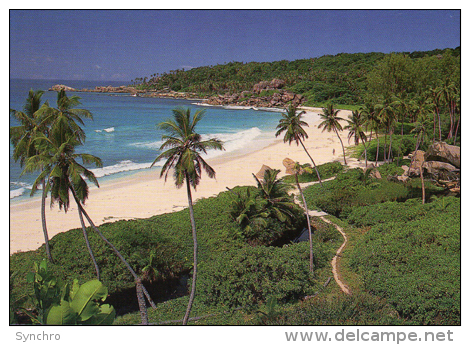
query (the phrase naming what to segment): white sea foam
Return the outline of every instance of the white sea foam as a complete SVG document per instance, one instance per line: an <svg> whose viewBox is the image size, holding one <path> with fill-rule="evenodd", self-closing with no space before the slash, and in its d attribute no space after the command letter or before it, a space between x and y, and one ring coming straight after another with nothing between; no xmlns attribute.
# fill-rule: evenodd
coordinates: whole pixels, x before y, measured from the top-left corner
<svg viewBox="0 0 470 345"><path fill-rule="evenodd" d="M158 150L161 146L163 143L162 139L158 141L144 142L139 142L128 144L135 147L144 148L155 150Z"/></svg>
<svg viewBox="0 0 470 345"><path fill-rule="evenodd" d="M16 187L20 187L19 188L11 190L10 191L10 199L21 196L27 192L32 189L32 185L29 184L24 182L10 182L10 186Z"/></svg>
<svg viewBox="0 0 470 345"><path fill-rule="evenodd" d="M114 165L106 166L102 168L92 169L91 170L97 178L114 174L122 172L131 171L149 168L151 165L151 163L136 163L130 160L124 160Z"/></svg>
<svg viewBox="0 0 470 345"><path fill-rule="evenodd" d="M225 151L216 151L214 150L208 151L208 158L212 158L217 156L249 147L255 139L261 135L262 131L256 127L252 127L252 128L245 130L233 133L224 133L206 134L202 135L202 139L206 140L210 138L216 138L222 141L224 146Z"/></svg>
<svg viewBox="0 0 470 345"><path fill-rule="evenodd" d="M226 153L231 152L242 149L251 145L252 141L261 135L262 131L256 127L252 127L252 128L236 132L203 134L202 136L202 140L207 140L210 138L216 138L222 141L224 146L225 151L220 151L212 150L208 151L208 158L219 156ZM160 141L146 142L139 142L130 144L131 146L144 148L149 149L159 150L164 141L158 140Z"/></svg>
<svg viewBox="0 0 470 345"><path fill-rule="evenodd" d="M103 131L107 133L111 133L115 131L115 128L114 127L110 127L108 128L95 130L96 133L102 133Z"/></svg>
<svg viewBox="0 0 470 345"><path fill-rule="evenodd" d="M24 188L20 188L18 189L10 190L10 199L12 199L16 197L18 197L22 195L26 192L26 189Z"/></svg>

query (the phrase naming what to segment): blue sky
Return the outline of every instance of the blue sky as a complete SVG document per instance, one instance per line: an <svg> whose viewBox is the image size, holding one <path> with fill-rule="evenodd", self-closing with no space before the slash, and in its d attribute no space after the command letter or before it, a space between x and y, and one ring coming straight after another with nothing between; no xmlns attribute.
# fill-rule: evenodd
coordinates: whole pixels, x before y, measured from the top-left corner
<svg viewBox="0 0 470 345"><path fill-rule="evenodd" d="M163 10L159 11L141 10L104 11L90 10L10 10L10 78L19 78L124 81L177 69L220 64L232 61L259 62L317 57L328 54L367 52L407 52L447 48L454 48L460 45L460 10L225 10Z"/></svg>

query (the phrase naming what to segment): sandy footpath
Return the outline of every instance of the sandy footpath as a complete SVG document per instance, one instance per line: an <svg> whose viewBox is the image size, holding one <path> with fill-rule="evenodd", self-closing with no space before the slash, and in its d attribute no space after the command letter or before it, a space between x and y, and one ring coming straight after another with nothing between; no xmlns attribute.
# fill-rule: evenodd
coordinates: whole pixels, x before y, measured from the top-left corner
<svg viewBox="0 0 470 345"><path fill-rule="evenodd" d="M128 177L104 183L98 188L90 188L90 195L85 207L96 225L122 219L145 218L156 215L180 210L188 206L185 188L177 189L170 173L167 182L159 178L159 170L155 168L134 174ZM238 185L256 185L252 173L257 173L263 164L276 169L280 169L283 176L285 170L282 161L286 156L301 163L311 162L302 147L283 143L281 135L266 147L244 154L220 156L207 161L216 170L216 179L210 179L204 172L199 186L193 194L193 200L216 195L221 192ZM40 197L23 202L10 204L10 253L38 249L44 242L40 212ZM316 126L321 122L318 114L322 109L306 108L307 112L303 118L309 125L306 129L309 137L304 143L316 164L337 160L343 162L341 145L335 133L322 132ZM49 236L51 238L58 233L81 227L76 206L72 203L68 212L59 211L58 206L49 207L50 199L47 199L46 214ZM346 147L348 146L346 130L340 134ZM349 115L349 111L340 111L339 116L346 119ZM350 164L358 163L355 158Z"/></svg>

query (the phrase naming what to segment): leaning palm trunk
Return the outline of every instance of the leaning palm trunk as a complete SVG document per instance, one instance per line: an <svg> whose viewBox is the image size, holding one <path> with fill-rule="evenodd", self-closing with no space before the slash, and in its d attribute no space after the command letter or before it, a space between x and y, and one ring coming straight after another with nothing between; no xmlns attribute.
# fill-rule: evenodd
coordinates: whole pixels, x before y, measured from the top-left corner
<svg viewBox="0 0 470 345"><path fill-rule="evenodd" d="M310 272L313 273L313 248L312 237L310 219L307 204L303 193L298 180L298 175L299 174L295 173L295 178L297 186L298 189L303 201L304 207L306 213L307 221L309 236L309 248L310 252L309 269Z"/></svg>
<svg viewBox="0 0 470 345"><path fill-rule="evenodd" d="M365 139L361 137L362 142L364 147L364 151L365 163L365 167L367 170L367 148L366 144L364 140Z"/></svg>
<svg viewBox="0 0 470 345"><path fill-rule="evenodd" d="M193 245L193 275L192 282L191 291L187 308L185 315L183 319L183 325L187 325L192 306L194 299L196 290L197 270L197 248L198 246L196 232L196 226L194 216L194 212L193 208L191 191L190 186L190 182L188 174L186 172L186 180L188 200L190 215L191 225L192 229Z"/></svg>
<svg viewBox="0 0 470 345"><path fill-rule="evenodd" d="M391 162L392 158L392 148L393 132L393 128L391 128L391 130L389 134L390 138L389 139L390 144L389 145L388 158L388 162Z"/></svg>
<svg viewBox="0 0 470 345"><path fill-rule="evenodd" d="M147 313L145 301L143 293L143 287L140 277L136 282L136 290L139 308L141 316L141 321L142 325L148 325L148 315Z"/></svg>
<svg viewBox="0 0 470 345"><path fill-rule="evenodd" d="M437 114L438 118L438 123L439 137L439 141L442 141L442 137L441 124L441 120L440 113L438 110Z"/></svg>
<svg viewBox="0 0 470 345"><path fill-rule="evenodd" d="M343 143L341 138L337 130L335 128L335 133L336 133L340 141L342 147L344 160L345 165L347 165L346 159L345 156L345 151Z"/></svg>
<svg viewBox="0 0 470 345"><path fill-rule="evenodd" d="M312 162L318 178L320 185L323 186L317 167L313 159L307 150L302 141L303 140L299 140L299 141L301 144L306 153Z"/></svg>
<svg viewBox="0 0 470 345"><path fill-rule="evenodd" d="M50 262L53 262L53 260L50 249L49 240L47 229L46 221L45 208L45 201L47 196L46 187L46 183L44 179L42 182L42 189L41 210L41 215L42 225L45 241L45 245L46 253Z"/></svg>
<svg viewBox="0 0 470 345"><path fill-rule="evenodd" d="M422 189L422 204L425 204L425 187L423 173L422 165L420 165L420 174Z"/></svg>
<svg viewBox="0 0 470 345"><path fill-rule="evenodd" d="M79 207L78 213L79 211L79 216L86 244L89 253L96 271L97 276L97 280L100 280L100 274L99 267L97 263L91 247L87 233L85 224L83 218L82 212L81 211Z"/></svg>
<svg viewBox="0 0 470 345"><path fill-rule="evenodd" d="M80 203L78 203L78 207L94 230L112 249L116 255L121 260L132 275L137 286L141 280L140 279L132 268L116 247L101 233L95 225L89 216ZM145 296L153 308L156 309L156 306L145 287L142 284L142 291ZM146 309L144 310L140 309L141 315L146 315L147 313ZM145 321L143 317L142 322L145 325ZM142 299L142 296L138 297ZM139 303L139 309L141 306Z"/></svg>
<svg viewBox="0 0 470 345"><path fill-rule="evenodd" d="M456 140L458 133L458 131L460 123L460 117L459 117L456 127L454 138L453 144L455 145L456 144Z"/></svg>
<svg viewBox="0 0 470 345"><path fill-rule="evenodd" d="M380 145L379 140L378 131L376 131L377 147L376 152L376 156L375 165L377 168L378 164L379 150L380 146L378 145Z"/></svg>
<svg viewBox="0 0 470 345"><path fill-rule="evenodd" d="M383 160L385 164L387 161L387 157L386 155L387 151L386 146L387 148L387 131L385 131L384 145L383 148L384 152L383 153Z"/></svg>

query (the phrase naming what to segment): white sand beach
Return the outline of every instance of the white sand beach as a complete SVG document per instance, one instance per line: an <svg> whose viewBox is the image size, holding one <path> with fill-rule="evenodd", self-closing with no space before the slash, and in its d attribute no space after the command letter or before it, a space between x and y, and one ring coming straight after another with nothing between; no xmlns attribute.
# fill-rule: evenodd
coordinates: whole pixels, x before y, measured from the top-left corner
<svg viewBox="0 0 470 345"><path fill-rule="evenodd" d="M96 225L123 219L146 218L154 215L177 211L187 207L187 197L185 189L176 189L170 173L166 183L159 175L159 170L155 168L142 171L127 177L104 183L98 188L90 188L90 195L85 207ZM221 192L238 185L256 185L252 173L257 173L263 164L279 170L284 174L283 158L288 157L301 163L309 163L309 159L302 147L282 142L283 135L273 140L269 146L237 156L222 155L207 161L216 170L216 179L211 179L203 173L200 184L193 194L193 200L216 195ZM44 242L41 222L40 207L41 201L39 197L23 202L10 204L10 254L17 252L38 249ZM309 137L304 143L317 165L336 160L343 162L341 145L335 133L322 132L317 126L321 122L318 114L322 110L315 108L304 108L307 112L303 118L310 126L305 128ZM81 227L76 207L71 202L71 207L66 214L57 207L46 207L46 218L50 238L61 232ZM345 146L348 146L347 131L343 131L341 135ZM347 119L350 111L340 111L339 116ZM347 165L357 165L357 159L350 159Z"/></svg>

